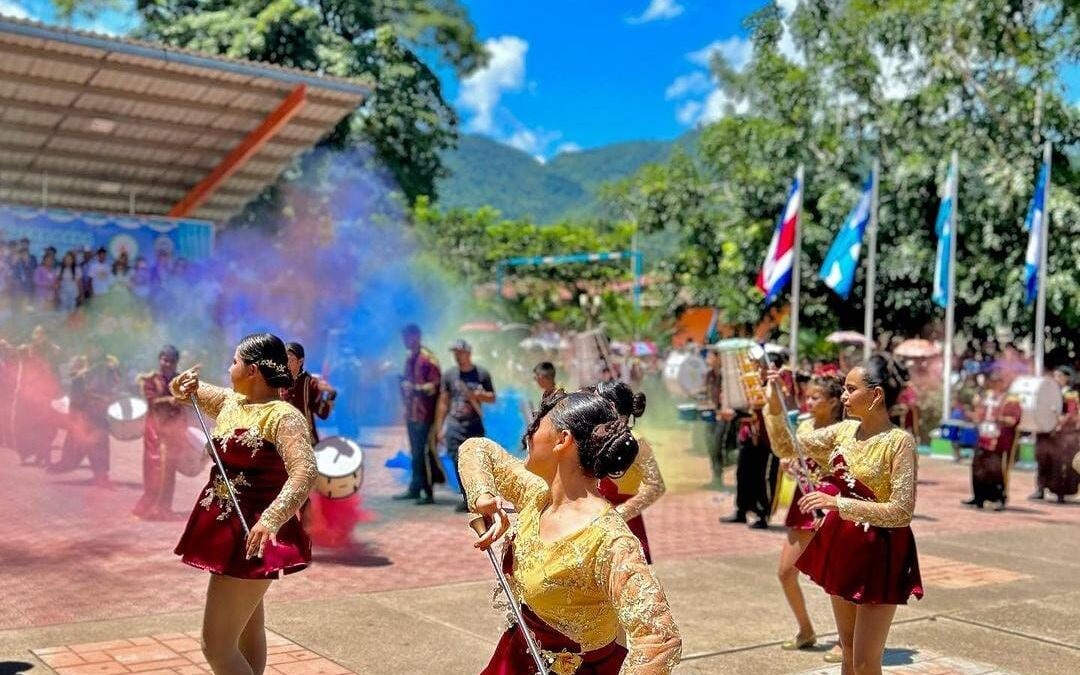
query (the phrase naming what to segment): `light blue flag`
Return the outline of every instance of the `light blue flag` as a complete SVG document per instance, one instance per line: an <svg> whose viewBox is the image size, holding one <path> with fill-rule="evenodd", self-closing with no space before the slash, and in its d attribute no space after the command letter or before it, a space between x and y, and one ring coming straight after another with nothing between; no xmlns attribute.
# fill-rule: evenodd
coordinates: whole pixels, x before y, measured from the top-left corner
<svg viewBox="0 0 1080 675"><path fill-rule="evenodd" d="M1025 258L1025 270L1026 304L1030 305L1037 297L1041 246L1041 240L1044 235L1045 227L1046 199L1048 166L1044 163L1041 168L1037 180L1035 192L1030 203L1025 222L1025 230L1030 233L1029 241Z"/></svg>
<svg viewBox="0 0 1080 675"><path fill-rule="evenodd" d="M855 278L863 237L871 218L873 174L864 181L862 192L858 201L847 217L837 234L827 254L819 273L820 277L830 289L846 300L849 296Z"/></svg>
<svg viewBox="0 0 1080 675"><path fill-rule="evenodd" d="M955 218L953 196L956 190L956 165L950 165L945 187L945 192L940 204L935 228L938 240L933 291L933 300L939 307L947 307L949 302L950 249L955 227Z"/></svg>

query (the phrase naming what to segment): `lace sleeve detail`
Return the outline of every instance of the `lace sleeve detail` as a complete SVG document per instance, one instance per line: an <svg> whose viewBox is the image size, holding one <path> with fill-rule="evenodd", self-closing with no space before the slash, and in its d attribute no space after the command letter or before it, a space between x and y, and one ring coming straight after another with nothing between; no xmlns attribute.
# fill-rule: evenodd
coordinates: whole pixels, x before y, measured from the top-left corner
<svg viewBox="0 0 1080 675"><path fill-rule="evenodd" d="M620 536L603 553L598 570L599 581L607 587L609 598L627 635L628 652L619 675L668 675L680 661L682 649L682 638L672 616L663 590L644 558L639 541L631 536Z"/></svg>
<svg viewBox="0 0 1080 675"><path fill-rule="evenodd" d="M212 417L216 418L231 394L232 390L216 386L200 381L195 397L198 404L203 413ZM181 394L177 388L179 378L174 378L169 386L169 392L176 398L186 401L190 398Z"/></svg>
<svg viewBox="0 0 1080 675"><path fill-rule="evenodd" d="M625 502L614 508L625 520L630 520L639 515L649 506L658 500L667 490L660 469L650 445L645 440L639 440L639 455L637 459L642 472L642 480L637 493Z"/></svg>
<svg viewBox="0 0 1080 675"><path fill-rule="evenodd" d="M288 477L277 497L261 515L260 522L272 532L277 532L282 525L294 516L307 499L317 477L317 473L314 452L311 444L307 423L303 416L296 411L291 411L279 419L273 441L284 462Z"/></svg>
<svg viewBox="0 0 1080 675"><path fill-rule="evenodd" d="M875 502L851 498L837 497L837 505L840 516L846 520L864 523L877 527L890 528L909 526L913 515L916 497L917 463L916 448L914 438L908 433L902 439L892 458L890 483L891 493L887 502Z"/></svg>
<svg viewBox="0 0 1080 675"><path fill-rule="evenodd" d="M844 422L840 422L821 429L806 428L806 433L801 426L797 436L804 455L823 466L828 466L831 455L835 447L837 433ZM777 457L793 459L798 456L793 443L790 426L782 413L770 413L767 407L763 412L764 420L772 451Z"/></svg>
<svg viewBox="0 0 1080 675"><path fill-rule="evenodd" d="M546 485L542 479L528 471L522 462L512 456L492 440L485 438L470 438L459 447L459 472L469 507L474 507L476 501L481 495L488 494L502 497L519 508L533 496L546 489Z"/></svg>

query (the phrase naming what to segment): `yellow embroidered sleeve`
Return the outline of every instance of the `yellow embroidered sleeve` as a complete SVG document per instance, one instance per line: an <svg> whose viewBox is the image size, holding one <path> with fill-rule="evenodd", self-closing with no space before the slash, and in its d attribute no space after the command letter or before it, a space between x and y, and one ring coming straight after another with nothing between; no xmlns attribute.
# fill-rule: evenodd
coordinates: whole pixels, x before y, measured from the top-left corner
<svg viewBox="0 0 1080 675"><path fill-rule="evenodd" d="M668 675L680 661L682 649L682 638L673 618L664 592L644 558L639 541L631 536L621 536L599 554L603 556L598 565L599 581L606 586L609 598L627 635L628 651L619 675Z"/></svg>
<svg viewBox="0 0 1080 675"><path fill-rule="evenodd" d="M219 387L200 381L195 397L198 404L203 413L212 417L217 417L230 395L234 395L231 389ZM169 386L170 393L175 397L184 400L190 398L181 394L177 388L179 378L174 378Z"/></svg>
<svg viewBox="0 0 1080 675"><path fill-rule="evenodd" d="M259 521L270 531L276 533L281 526L294 516L307 499L318 475L307 423L303 416L297 411L290 411L290 414L282 415L276 426L276 430L273 441L284 462L288 477L277 497L263 513Z"/></svg>
<svg viewBox="0 0 1080 675"><path fill-rule="evenodd" d="M495 442L487 438L469 438L459 448L458 468L469 506L473 508L477 499L484 494L502 497L519 508L529 500L546 490L546 485L542 479L528 471L522 462L508 453Z"/></svg>
<svg viewBox="0 0 1080 675"><path fill-rule="evenodd" d="M837 497L837 505L840 516L847 520L885 528L903 527L910 524L915 506L917 474L917 458L914 438L909 434L904 434L903 440L893 455L890 480L891 492L889 499L884 502L874 502L851 498Z"/></svg>
<svg viewBox="0 0 1080 675"><path fill-rule="evenodd" d="M836 445L837 434L844 422L840 422L821 429L801 426L798 433L798 441L805 456L824 466L828 466L833 451ZM796 458L798 455L793 444L792 433L787 421L782 413L772 413L766 408L763 413L767 433L773 453L782 458Z"/></svg>
<svg viewBox="0 0 1080 675"><path fill-rule="evenodd" d="M649 506L658 500L666 491L666 486L651 447L645 440L639 440L639 455L635 461L639 463L642 473L642 479L637 493L625 502L615 507L616 511L627 521L639 515Z"/></svg>

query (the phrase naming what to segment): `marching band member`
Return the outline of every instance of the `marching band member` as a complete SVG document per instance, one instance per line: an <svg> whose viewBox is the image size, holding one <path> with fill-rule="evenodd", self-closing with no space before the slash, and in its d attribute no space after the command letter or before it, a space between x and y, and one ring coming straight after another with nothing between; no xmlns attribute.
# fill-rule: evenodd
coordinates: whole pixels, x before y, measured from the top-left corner
<svg viewBox="0 0 1080 675"><path fill-rule="evenodd" d="M645 560L641 546L621 516L599 492L597 481L627 470L637 456L638 444L607 399L588 392L558 393L545 400L524 438L529 455L523 464L489 439L472 438L460 446L460 470L470 509L495 520L475 545L485 549L506 532L510 522L498 503L500 497L516 505L519 514L504 549L503 566L524 612L527 627L536 637L552 672L562 675L585 673L600 675L667 675L680 660L682 642L662 589ZM483 675L526 673L535 670L519 625L505 631ZM624 648L615 641L622 628L629 644Z"/></svg>
<svg viewBox="0 0 1080 675"><path fill-rule="evenodd" d="M805 649L816 645L817 639L798 580L798 572L794 565L813 537L817 524L812 513L804 513L799 506L804 495L801 487L796 486L785 520L788 535L782 546L778 571L779 580L787 601L798 623L798 631L795 638L782 644L781 648L787 650ZM804 386L805 402L810 416L799 424L797 432L800 437L815 430L828 427L842 420L843 416L843 381L838 375L815 376ZM807 483L812 486L818 484L822 477L821 469L814 460L806 458ZM793 476L803 469L796 460L787 457L780 462L783 470ZM839 645L825 656L827 662L841 662L841 652Z"/></svg>
<svg viewBox="0 0 1080 675"><path fill-rule="evenodd" d="M169 385L176 376L180 353L174 345L164 345L159 354L159 370L140 375L138 382L148 405L143 436L143 475L144 493L132 511L137 517L149 520L171 519L176 473L176 456L180 448L187 444L187 422L181 401L170 393Z"/></svg>
<svg viewBox="0 0 1080 675"><path fill-rule="evenodd" d="M1075 495L1080 487L1080 476L1070 465L1077 450L1077 437L1080 432L1080 395L1071 387L1075 373L1070 366L1059 366L1053 373L1054 378L1062 390L1063 402L1059 424L1053 432L1036 434L1037 489L1029 498L1035 500L1042 500L1046 490L1056 495L1057 503L1064 503L1067 496Z"/></svg>
<svg viewBox="0 0 1080 675"><path fill-rule="evenodd" d="M806 513L826 511L821 526L795 565L830 594L843 654L843 672L864 675L880 675L886 640L898 604L906 604L911 595L921 599L923 592L915 542L910 526L915 504L917 463L915 438L890 422L889 410L895 403L904 381L902 370L886 355L876 355L847 374L842 399L849 420L797 435L804 454L822 466L825 474L818 490L802 497L799 508ZM777 453L785 458L797 456L774 386L765 419ZM778 381L778 372L772 369L769 381Z"/></svg>
<svg viewBox="0 0 1080 675"><path fill-rule="evenodd" d="M217 419L212 441L225 470L224 476L215 465L175 550L184 563L211 572L201 639L205 658L216 675L249 675L263 672L267 661L263 597L273 579L305 568L311 561L310 542L298 515L317 476L307 421L296 408L278 398L280 389L291 385L285 345L278 337L265 333L246 336L236 348L229 371L232 389L219 388L199 381L198 366L181 373L170 385L171 394L180 398L194 397L206 414ZM241 517L251 528L245 539ZM241 512L235 511L233 494Z"/></svg>
<svg viewBox="0 0 1080 675"><path fill-rule="evenodd" d="M962 503L982 509L985 502L997 502L996 511L1004 510L1007 499L1008 478L1014 459L1019 438L1018 427L1022 414L1020 398L1008 394L1001 376L995 374L990 377L989 389L979 402L984 420L978 426L979 433L977 445L971 464L972 498Z"/></svg>
<svg viewBox="0 0 1080 675"><path fill-rule="evenodd" d="M305 359L305 349L300 343L290 342L285 345L288 356L288 368L293 381L292 386L281 389L281 398L294 406L305 416L311 433L313 445L320 441L314 418L326 420L332 411L337 394L336 390L325 381L307 372L304 367Z"/></svg>

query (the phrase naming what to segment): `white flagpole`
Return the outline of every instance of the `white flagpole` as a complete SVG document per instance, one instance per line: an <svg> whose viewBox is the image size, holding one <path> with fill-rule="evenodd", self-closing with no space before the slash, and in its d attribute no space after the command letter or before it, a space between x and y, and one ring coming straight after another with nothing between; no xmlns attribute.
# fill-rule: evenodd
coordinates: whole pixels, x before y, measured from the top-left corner
<svg viewBox="0 0 1080 675"><path fill-rule="evenodd" d="M866 283L864 303L865 307L864 336L866 340L864 347L864 360L869 359L876 344L873 327L875 305L876 263L879 193L879 180L880 164L879 160L875 158L872 169L872 187L870 220L868 226L868 253Z"/></svg>
<svg viewBox="0 0 1080 675"><path fill-rule="evenodd" d="M1043 162L1046 169L1046 183L1042 219L1039 225L1039 267L1037 277L1036 323L1034 341L1034 356L1035 374L1038 378L1044 375L1045 331L1045 289L1047 270L1048 246L1050 223L1050 190L1052 146L1050 140L1044 143Z"/></svg>
<svg viewBox="0 0 1080 675"><path fill-rule="evenodd" d="M943 387L942 420L948 420L951 409L953 342L955 326L955 302L956 250L958 235L958 202L957 198L959 178L958 151L952 151L950 168L953 175L953 181L949 187L951 202L951 207L949 229L949 261L948 265L946 318L943 363Z"/></svg>
<svg viewBox="0 0 1080 675"><path fill-rule="evenodd" d="M804 168L801 163L797 168L796 179L799 191L799 203L796 216L794 250L792 277L792 289L790 315L790 365L793 372L798 370L798 334L800 307L801 244L802 236L802 213L803 202L806 192L804 182Z"/></svg>

